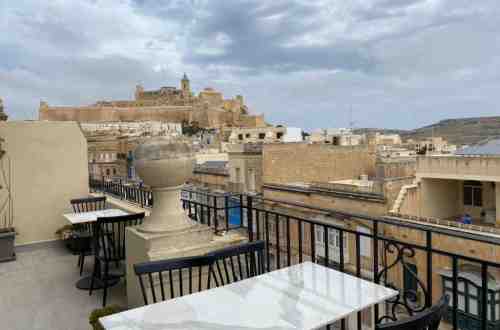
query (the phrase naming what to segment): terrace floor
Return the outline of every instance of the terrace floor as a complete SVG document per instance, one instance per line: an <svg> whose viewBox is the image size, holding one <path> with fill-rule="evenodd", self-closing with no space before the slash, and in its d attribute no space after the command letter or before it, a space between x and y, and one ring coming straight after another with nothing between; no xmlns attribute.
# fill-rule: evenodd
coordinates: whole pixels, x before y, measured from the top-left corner
<svg viewBox="0 0 500 330"><path fill-rule="evenodd" d="M17 260L12 262L0 263L0 328L8 330L29 330L33 329L56 330L87 330L91 329L88 318L92 310L102 307L102 290L96 290L90 297L87 291L80 290L75 287L75 283L80 277L77 265L77 256L73 255L59 242L52 242L20 247L16 247ZM125 285L123 279L119 284L109 289L108 294L108 305L116 304L122 306L126 306ZM90 274L93 265L90 257L86 257L84 273Z"/></svg>

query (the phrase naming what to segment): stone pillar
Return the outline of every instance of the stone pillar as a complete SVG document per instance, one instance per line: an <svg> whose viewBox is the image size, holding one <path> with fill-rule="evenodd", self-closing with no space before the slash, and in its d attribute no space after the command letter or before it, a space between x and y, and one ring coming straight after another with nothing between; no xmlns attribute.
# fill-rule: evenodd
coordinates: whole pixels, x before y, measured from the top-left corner
<svg viewBox="0 0 500 330"><path fill-rule="evenodd" d="M146 218L142 226L127 229L126 236L127 270L127 297L129 307L141 306L143 302L138 280L134 274L133 267L134 263L205 254L213 250L244 241L246 237L238 233L232 233L223 237L213 236L213 230L206 225L193 222L186 214L181 206L180 194L183 184L192 174L195 158L189 142L183 140L161 137L148 140L146 143L139 145L135 151L135 161L137 173L144 183L152 188L153 193L154 205L150 216Z"/></svg>

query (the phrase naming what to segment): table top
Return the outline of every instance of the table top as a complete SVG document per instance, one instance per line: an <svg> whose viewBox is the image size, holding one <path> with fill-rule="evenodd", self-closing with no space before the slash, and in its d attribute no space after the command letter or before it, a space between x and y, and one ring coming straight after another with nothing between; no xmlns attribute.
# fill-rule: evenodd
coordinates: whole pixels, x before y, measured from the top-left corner
<svg viewBox="0 0 500 330"><path fill-rule="evenodd" d="M94 222L100 217L107 217L127 215L128 213L122 210L118 209L107 209L101 210L88 212L76 213L70 213L62 215L72 224L80 224Z"/></svg>
<svg viewBox="0 0 500 330"><path fill-rule="evenodd" d="M146 306L101 318L100 322L106 330L167 329L276 329L316 329L344 318L351 314L396 296L397 292L383 286L310 262L300 264L220 287Z"/></svg>

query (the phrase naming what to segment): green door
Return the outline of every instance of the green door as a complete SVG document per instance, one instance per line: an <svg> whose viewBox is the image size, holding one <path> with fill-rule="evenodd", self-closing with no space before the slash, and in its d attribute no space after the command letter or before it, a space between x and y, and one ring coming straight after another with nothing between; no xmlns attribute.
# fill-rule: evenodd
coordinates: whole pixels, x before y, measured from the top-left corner
<svg viewBox="0 0 500 330"><path fill-rule="evenodd" d="M403 275L404 287L404 291L407 292L411 292L415 293L415 298L417 293L418 285L417 280L418 270L416 265L414 264L406 264L407 267L403 267L404 271Z"/></svg>

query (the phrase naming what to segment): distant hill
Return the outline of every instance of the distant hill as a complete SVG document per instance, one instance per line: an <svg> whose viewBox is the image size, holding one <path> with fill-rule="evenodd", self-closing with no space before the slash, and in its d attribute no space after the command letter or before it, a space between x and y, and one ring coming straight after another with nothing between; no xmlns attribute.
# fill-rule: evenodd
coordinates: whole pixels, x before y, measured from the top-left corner
<svg viewBox="0 0 500 330"><path fill-rule="evenodd" d="M389 134L400 134L404 140L409 139L421 139L434 136L441 136L453 144L462 145L469 145L474 144L483 140L496 137L500 137L500 115L493 117L479 117L471 118L449 119L443 120L437 123L412 130L382 129L366 128L356 129L355 131L360 133L379 132Z"/></svg>

